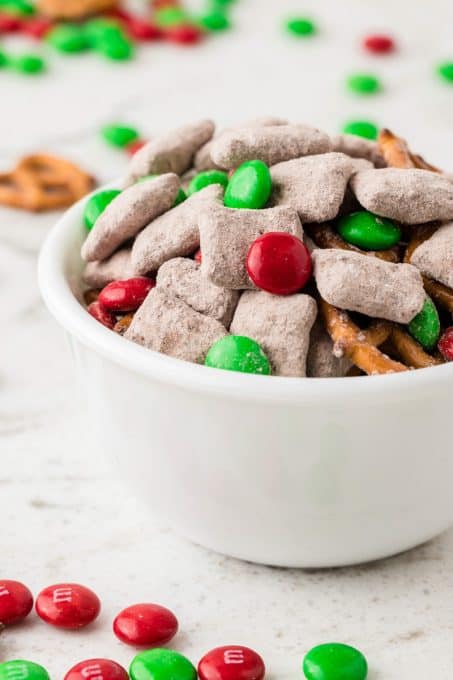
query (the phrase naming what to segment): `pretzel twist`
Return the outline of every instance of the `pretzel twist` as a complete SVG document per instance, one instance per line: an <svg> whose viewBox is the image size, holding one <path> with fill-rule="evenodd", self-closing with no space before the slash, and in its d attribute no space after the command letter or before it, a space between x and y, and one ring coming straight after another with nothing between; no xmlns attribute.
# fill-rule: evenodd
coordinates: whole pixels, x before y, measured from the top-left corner
<svg viewBox="0 0 453 680"><path fill-rule="evenodd" d="M94 179L74 164L64 159L44 154L33 154L22 159L13 171L0 174L0 204L36 212L52 210L69 206L91 191L94 185Z"/></svg>

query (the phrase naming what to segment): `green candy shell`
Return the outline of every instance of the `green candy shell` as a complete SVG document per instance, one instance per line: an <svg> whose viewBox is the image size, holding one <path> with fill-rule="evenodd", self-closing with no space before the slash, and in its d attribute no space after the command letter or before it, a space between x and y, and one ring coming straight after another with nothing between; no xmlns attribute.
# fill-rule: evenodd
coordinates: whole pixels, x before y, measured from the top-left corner
<svg viewBox="0 0 453 680"><path fill-rule="evenodd" d="M106 142L113 146L121 148L127 147L130 144L139 138L139 133L135 128L123 125L107 125L102 128L101 132L102 136Z"/></svg>
<svg viewBox="0 0 453 680"><path fill-rule="evenodd" d="M229 19L224 12L220 11L214 11L204 15L200 17L199 21L199 25L205 30L213 32L227 30L231 28L231 23Z"/></svg>
<svg viewBox="0 0 453 680"><path fill-rule="evenodd" d="M219 184L225 187L228 185L228 176L226 172L215 170L209 170L207 171L201 172L192 179L188 187L188 195L191 195L212 184Z"/></svg>
<svg viewBox="0 0 453 680"><path fill-rule="evenodd" d="M121 36L117 36L115 37L104 38L97 43L97 49L106 57L111 60L120 61L131 59L134 53L134 49L132 43L127 39Z"/></svg>
<svg viewBox="0 0 453 680"><path fill-rule="evenodd" d="M187 658L175 651L161 648L157 648L142 652L136 655L131 663L129 671L132 680L196 680L197 676L196 669Z"/></svg>
<svg viewBox="0 0 453 680"><path fill-rule="evenodd" d="M434 304L430 298L427 298L422 309L408 325L408 329L413 338L420 343L424 349L429 350L433 349L436 345L440 335L440 321L438 312Z"/></svg>
<svg viewBox="0 0 453 680"><path fill-rule="evenodd" d="M453 84L453 62L445 62L440 64L435 68L438 74L443 80Z"/></svg>
<svg viewBox="0 0 453 680"><path fill-rule="evenodd" d="M113 19L106 19L99 18L95 19L91 19L84 24L85 33L92 46L96 47L98 43L106 40L118 38L126 38L125 34L119 23Z"/></svg>
<svg viewBox="0 0 453 680"><path fill-rule="evenodd" d="M163 28L168 28L187 23L189 19L189 17L186 11L179 7L173 7L169 6L155 11L154 15L154 19L158 27Z"/></svg>
<svg viewBox="0 0 453 680"><path fill-rule="evenodd" d="M372 140L376 140L378 136L379 131L377 126L373 123L369 121L348 121L343 127L342 132L345 134L350 134Z"/></svg>
<svg viewBox="0 0 453 680"><path fill-rule="evenodd" d="M45 70L46 66L45 61L40 57L36 55L30 54L22 54L22 55L12 58L9 62L15 70L28 75L33 75L41 73Z"/></svg>
<svg viewBox="0 0 453 680"><path fill-rule="evenodd" d="M4 11L14 15L23 16L31 16L35 14L36 10L33 4L32 4L26 0L2 0L0 3L0 11Z"/></svg>
<svg viewBox="0 0 453 680"><path fill-rule="evenodd" d="M368 671L367 662L363 654L358 650L351 646L339 643L328 643L319 645L311 649L306 655L303 661L303 671L307 680L365 680Z"/></svg>
<svg viewBox="0 0 453 680"><path fill-rule="evenodd" d="M87 229L91 230L98 218L109 204L122 192L118 190L112 189L102 191L95 194L87 201L84 211L84 222Z"/></svg>
<svg viewBox="0 0 453 680"><path fill-rule="evenodd" d="M50 680L49 674L47 672L42 666L33 662L22 660L12 660L0 664L0 680Z"/></svg>
<svg viewBox="0 0 453 680"><path fill-rule="evenodd" d="M62 52L69 53L77 53L85 50L90 47L90 43L84 30L79 26L71 24L61 24L50 31L46 36L46 41L56 49Z"/></svg>
<svg viewBox="0 0 453 680"><path fill-rule="evenodd" d="M270 196L272 188L272 182L270 172L268 166L260 160L252 160L244 163L238 167L230 179L225 192L224 201L225 206L233 208L258 209L263 208L266 204Z"/></svg>
<svg viewBox="0 0 453 680"><path fill-rule="evenodd" d="M286 28L288 32L298 37L306 37L314 35L317 31L316 25L310 19L303 17L295 17L290 19L286 23Z"/></svg>
<svg viewBox="0 0 453 680"><path fill-rule="evenodd" d="M349 90L357 94L366 95L374 94L380 91L382 88L380 81L374 75L368 74L352 74L347 80L347 86Z"/></svg>
<svg viewBox="0 0 453 680"><path fill-rule="evenodd" d="M205 366L220 369L254 374L269 375L271 371L270 363L260 346L256 341L244 336L229 335L222 338L213 344L208 352L205 361Z"/></svg>
<svg viewBox="0 0 453 680"><path fill-rule="evenodd" d="M380 217L366 211L358 211L342 218L338 221L337 226L338 231L341 236L346 242L356 246L365 250L385 250L394 246L401 240L401 229L391 221L385 218Z"/></svg>

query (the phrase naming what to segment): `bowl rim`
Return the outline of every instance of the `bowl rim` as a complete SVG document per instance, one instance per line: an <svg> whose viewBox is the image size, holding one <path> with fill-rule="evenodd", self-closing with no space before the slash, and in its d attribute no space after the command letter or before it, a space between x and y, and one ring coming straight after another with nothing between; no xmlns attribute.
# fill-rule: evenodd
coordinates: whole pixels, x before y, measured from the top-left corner
<svg viewBox="0 0 453 680"><path fill-rule="evenodd" d="M77 299L71 288L65 272L65 263L75 231L83 228L82 215L84 205L91 195L102 190L120 186L121 182L116 181L100 187L76 203L63 214L48 234L41 248L38 263L38 280L41 294L49 310L63 328L85 345L112 362L142 376L192 391L207 393L238 399L271 402L331 402L337 405L344 398L362 400L365 394L371 398L400 398L416 389L427 389L442 385L453 380L453 363L423 369L385 375L361 376L354 378L307 378L252 375L211 368L167 356L129 341L107 329L89 315Z"/></svg>

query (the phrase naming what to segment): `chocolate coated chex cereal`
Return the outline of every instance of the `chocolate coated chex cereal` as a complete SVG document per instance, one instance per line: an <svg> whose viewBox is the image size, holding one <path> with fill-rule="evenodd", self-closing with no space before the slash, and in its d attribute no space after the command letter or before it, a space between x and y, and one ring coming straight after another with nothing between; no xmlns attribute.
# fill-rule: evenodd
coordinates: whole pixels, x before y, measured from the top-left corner
<svg viewBox="0 0 453 680"><path fill-rule="evenodd" d="M415 265L422 273L438 281L453 289L453 223L448 223L439 228L433 235L414 250L410 258L411 264Z"/></svg>
<svg viewBox="0 0 453 680"><path fill-rule="evenodd" d="M87 263L83 275L83 280L90 288L102 288L109 283L116 280L129 278L134 275L131 263L131 248L122 248L105 260L95 261Z"/></svg>
<svg viewBox="0 0 453 680"><path fill-rule="evenodd" d="M382 168L386 166L385 160L381 154L377 142L356 135L346 134L340 134L332 137L332 150L344 153L353 158L364 159L369 161L377 168Z"/></svg>

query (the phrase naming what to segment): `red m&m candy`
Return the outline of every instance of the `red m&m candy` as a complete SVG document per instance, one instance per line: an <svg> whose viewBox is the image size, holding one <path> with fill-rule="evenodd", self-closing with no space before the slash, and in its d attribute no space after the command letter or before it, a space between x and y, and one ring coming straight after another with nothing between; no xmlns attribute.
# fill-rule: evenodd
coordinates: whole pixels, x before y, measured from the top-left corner
<svg viewBox="0 0 453 680"><path fill-rule="evenodd" d="M176 635L178 628L178 621L172 612L166 608L156 604L146 603L144 604L138 604L128 607L118 614L113 623L113 629L116 636L121 640L127 644L143 647L150 647L159 646L168 642Z"/></svg>
<svg viewBox="0 0 453 680"><path fill-rule="evenodd" d="M30 612L33 606L33 596L29 589L23 584L17 581L11 580L0 580L0 629L5 626L17 623L25 618Z"/></svg>
<svg viewBox="0 0 453 680"><path fill-rule="evenodd" d="M310 278L312 270L312 263L310 253L301 240L290 234L283 232L270 232L264 234L253 242L249 250L246 264L248 273L251 279L256 286L268 292L278 295L288 295L300 291Z"/></svg>
<svg viewBox="0 0 453 680"><path fill-rule="evenodd" d="M444 358L448 361L453 361L453 327L450 327L445 330L440 339L438 343L438 348Z"/></svg>
<svg viewBox="0 0 453 680"><path fill-rule="evenodd" d="M200 661L198 667L198 673L200 680L263 680L265 673L265 666L261 657L254 651L247 647L234 645L215 648L207 653Z"/></svg>
<svg viewBox="0 0 453 680"><path fill-rule="evenodd" d="M114 281L105 286L101 292L98 299L99 303L106 309L110 311L119 311L123 312L134 311L141 305L151 289L155 287L155 280L147 277L135 277L133 278Z"/></svg>
<svg viewBox="0 0 453 680"><path fill-rule="evenodd" d="M395 45L394 40L390 37L386 35L380 34L375 34L366 37L363 41L363 47L368 51L377 54L386 54L395 51Z"/></svg>
<svg viewBox="0 0 453 680"><path fill-rule="evenodd" d="M202 37L202 32L195 26L189 25L177 25L167 28L164 32L164 38L169 41L174 43L186 45L199 43Z"/></svg>
<svg viewBox="0 0 453 680"><path fill-rule="evenodd" d="M112 660L104 659L90 659L78 663L68 671L63 680L128 680L129 676L125 669L120 665Z"/></svg>
<svg viewBox="0 0 453 680"><path fill-rule="evenodd" d="M127 152L129 155L133 155L147 144L147 140L138 139L130 143L125 147Z"/></svg>
<svg viewBox="0 0 453 680"><path fill-rule="evenodd" d="M95 620L99 614L101 606L100 601L95 593L82 585L71 583L64 583L50 586L41 591L37 598L35 607L38 614L45 622L55 626L70 629L77 629L86 626Z"/></svg>
<svg viewBox="0 0 453 680"><path fill-rule="evenodd" d="M108 310L98 301L94 301L86 308L89 314L103 325L112 330L116 323L116 319L114 315Z"/></svg>

